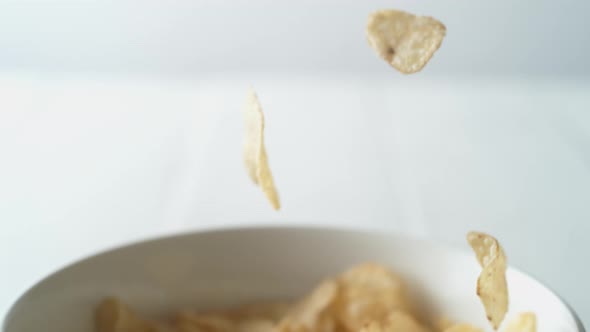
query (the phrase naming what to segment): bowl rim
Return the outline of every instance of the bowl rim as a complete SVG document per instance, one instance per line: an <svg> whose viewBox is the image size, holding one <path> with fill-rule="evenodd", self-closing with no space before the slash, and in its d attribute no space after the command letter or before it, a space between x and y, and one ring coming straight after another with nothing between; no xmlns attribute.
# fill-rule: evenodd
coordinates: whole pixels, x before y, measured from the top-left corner
<svg viewBox="0 0 590 332"><path fill-rule="evenodd" d="M391 237L401 237L408 238L414 241L426 243L429 245L457 253L465 254L467 250L435 240L396 231L389 227L381 226L352 224L348 225L331 225L312 223L308 224L296 223L259 222L257 223L245 223L216 226L208 226L168 233L161 235L153 235L108 247L92 254L81 257L67 263L49 273L30 286L15 299L2 319L1 332L7 332L7 325L18 304L22 300L37 287L58 274L75 265L88 260L120 250L143 245L152 242L169 240L180 237L188 237L209 234L220 234L233 232L272 231L314 231L352 233L371 235L385 235ZM577 313L569 303L551 287L532 274L512 265L508 265L510 270L525 275L545 288L564 305L572 317L579 332L586 332L584 325Z"/></svg>

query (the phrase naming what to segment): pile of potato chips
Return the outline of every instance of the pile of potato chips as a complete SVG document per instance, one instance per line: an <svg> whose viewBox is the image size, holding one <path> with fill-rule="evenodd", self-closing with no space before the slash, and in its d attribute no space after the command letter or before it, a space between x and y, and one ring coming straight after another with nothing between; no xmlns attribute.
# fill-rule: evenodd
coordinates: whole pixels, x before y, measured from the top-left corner
<svg viewBox="0 0 590 332"><path fill-rule="evenodd" d="M276 303L252 305L223 311L205 312L185 311L179 313L168 322L160 323L141 319L129 308L117 299L109 298L101 303L96 312L96 322L97 332L475 332L484 330L461 322L456 324L446 319L435 319L425 322L419 320L402 279L386 267L376 264L368 263L354 267L335 277L324 280L302 299L295 303ZM472 246L483 269L482 273L477 283L477 292L481 299L488 317L494 329L498 328L506 313L508 306L508 293L505 275L506 261L502 249L497 240L486 234L473 232L468 234L468 241ZM503 332L536 332L536 316L531 313L522 313L507 325Z"/></svg>

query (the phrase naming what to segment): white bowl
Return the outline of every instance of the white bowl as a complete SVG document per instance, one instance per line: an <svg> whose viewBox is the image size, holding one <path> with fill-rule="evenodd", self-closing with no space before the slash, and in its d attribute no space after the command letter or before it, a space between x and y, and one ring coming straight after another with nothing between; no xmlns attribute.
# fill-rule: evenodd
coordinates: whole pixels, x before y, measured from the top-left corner
<svg viewBox="0 0 590 332"><path fill-rule="evenodd" d="M475 285L480 269L473 254L442 247L432 243L384 232L301 227L261 227L210 231L179 235L134 244L97 255L60 270L39 283L23 295L11 309L4 323L3 332L58 331L93 332L92 319L94 306L105 296L117 295L144 315L157 317L188 306L196 308L226 306L257 300L292 298L305 293L322 278L336 274L356 263L370 261L386 264L405 277L413 294L427 312L475 324L484 327L488 326L481 304L475 294ZM583 326L564 302L550 290L526 274L510 268L508 274L511 299L509 317L520 311L534 311L538 316L538 332L583 332Z"/></svg>

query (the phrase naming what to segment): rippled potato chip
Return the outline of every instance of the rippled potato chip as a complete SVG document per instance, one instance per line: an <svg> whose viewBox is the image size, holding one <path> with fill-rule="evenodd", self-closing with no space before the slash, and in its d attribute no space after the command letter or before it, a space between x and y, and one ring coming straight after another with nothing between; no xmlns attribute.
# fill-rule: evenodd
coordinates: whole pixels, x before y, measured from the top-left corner
<svg viewBox="0 0 590 332"><path fill-rule="evenodd" d="M255 184L259 185L274 209L276 210L280 209L280 201L268 163L268 159L264 143L264 129L265 125L263 112L258 98L254 90L249 89L244 112L245 124L245 132L243 158L247 170L250 177Z"/></svg>
<svg viewBox="0 0 590 332"><path fill-rule="evenodd" d="M280 332L308 332L313 331L330 332L336 330L336 324L333 313L333 307L338 295L338 284L332 280L328 280L323 282L311 292L312 293L295 306L283 319L279 324L277 330Z"/></svg>
<svg viewBox="0 0 590 332"><path fill-rule="evenodd" d="M446 33L446 27L439 21L431 17L423 17L397 10L379 10L369 15L366 31L368 42L378 55L393 67L402 73L409 74L418 72L425 66L442 43Z"/></svg>
<svg viewBox="0 0 590 332"><path fill-rule="evenodd" d="M361 329L361 332L429 332L429 330L418 322L416 319L409 314L403 311L395 311L387 316L384 320L380 321L372 321L365 325L365 327Z"/></svg>
<svg viewBox="0 0 590 332"><path fill-rule="evenodd" d="M506 327L503 331L506 332L536 332L537 328L536 327L536 315L530 312L526 312L518 315L514 318L509 321Z"/></svg>
<svg viewBox="0 0 590 332"><path fill-rule="evenodd" d="M154 323L140 319L130 308L116 298L107 298L99 304L95 312L95 324L97 332L157 332L164 331L164 328L159 326Z"/></svg>
<svg viewBox="0 0 590 332"><path fill-rule="evenodd" d="M493 237L485 233L471 232L467 236L467 240L473 249L482 268L480 275L477 282L477 294L480 298L485 309L487 318L491 323L493 327L496 331L504 318L508 309L508 291L506 277L507 264L505 255L498 241Z"/></svg>
<svg viewBox="0 0 590 332"><path fill-rule="evenodd" d="M358 331L366 324L372 321L379 321L388 315L388 314L397 310L410 311L410 306L405 294L404 286L400 277L399 277L384 267L374 264L365 264L353 268L347 271L338 278L340 289L336 308L338 319L341 325L350 331Z"/></svg>
<svg viewBox="0 0 590 332"><path fill-rule="evenodd" d="M483 329L478 328L468 324L456 324L444 330L444 332L483 332Z"/></svg>

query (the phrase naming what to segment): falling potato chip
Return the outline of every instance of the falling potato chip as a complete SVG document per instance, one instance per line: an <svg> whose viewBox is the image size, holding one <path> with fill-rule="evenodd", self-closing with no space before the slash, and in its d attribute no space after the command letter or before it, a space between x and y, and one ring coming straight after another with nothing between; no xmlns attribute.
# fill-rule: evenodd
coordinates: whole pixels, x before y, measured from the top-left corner
<svg viewBox="0 0 590 332"><path fill-rule="evenodd" d="M365 325L361 330L361 332L430 332L427 328L423 326L413 317L409 314L403 311L395 311L387 316L384 320L380 321L372 321Z"/></svg>
<svg viewBox="0 0 590 332"><path fill-rule="evenodd" d="M458 324L450 327L444 330L444 332L483 332L483 329L478 328L468 324Z"/></svg>
<svg viewBox="0 0 590 332"><path fill-rule="evenodd" d="M536 314L529 312L525 312L527 313L522 313L517 316L508 322L508 325L504 328L503 332L536 332Z"/></svg>
<svg viewBox="0 0 590 332"><path fill-rule="evenodd" d="M374 264L362 264L347 271L338 278L340 289L336 310L340 324L350 331L358 331L366 324L372 321L379 321L395 310L400 310L409 311L410 307L408 299L406 297L403 284L401 278L396 275L384 267Z"/></svg>
<svg viewBox="0 0 590 332"><path fill-rule="evenodd" d="M332 280L328 280L323 282L312 291L312 293L305 298L288 313L278 325L278 331L283 332L301 332L316 331L329 332L335 330L336 323L331 312L332 307L336 300L338 293L338 286L336 282Z"/></svg>
<svg viewBox="0 0 590 332"><path fill-rule="evenodd" d="M248 93L247 100L244 113L245 117L245 135L243 157L249 176L255 184L259 185L275 210L280 209L280 203L278 195L268 163L268 159L264 143L264 117L259 100L254 90L250 89Z"/></svg>
<svg viewBox="0 0 590 332"><path fill-rule="evenodd" d="M446 33L446 27L439 21L431 17L423 17L397 10L379 10L369 15L366 31L368 42L378 55L399 71L405 74L415 73L421 70L431 58L435 52L439 48Z"/></svg>
<svg viewBox="0 0 590 332"><path fill-rule="evenodd" d="M493 237L484 233L474 232L470 232L467 236L467 240L473 249L482 268L480 275L477 282L477 294L480 298L485 309L487 318L491 323L492 327L497 330L505 316L508 309L508 291L506 277L507 264L505 255L498 241Z"/></svg>

